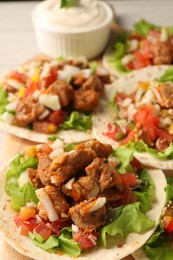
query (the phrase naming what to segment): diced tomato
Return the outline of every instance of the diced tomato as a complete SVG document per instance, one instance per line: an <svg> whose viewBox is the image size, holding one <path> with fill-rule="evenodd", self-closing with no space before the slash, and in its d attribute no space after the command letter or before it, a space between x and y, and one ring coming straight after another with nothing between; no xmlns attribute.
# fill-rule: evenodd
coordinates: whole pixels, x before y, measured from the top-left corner
<svg viewBox="0 0 173 260"><path fill-rule="evenodd" d="M36 233L42 236L42 237L44 241L48 239L51 235L52 234L52 230L51 227L50 227L44 223L39 223L34 229L34 233Z"/></svg>
<svg viewBox="0 0 173 260"><path fill-rule="evenodd" d="M150 35L156 38L156 39L160 39L161 32L157 30L153 30L151 31L150 31L148 35Z"/></svg>
<svg viewBox="0 0 173 260"><path fill-rule="evenodd" d="M153 59L153 55L152 46L153 46L151 42L146 40L144 41L143 42L143 43L140 49L140 52L144 58L151 61L152 57Z"/></svg>
<svg viewBox="0 0 173 260"><path fill-rule="evenodd" d="M121 176L123 183L127 185L128 186L130 186L136 183L137 179L135 175L129 172L126 173L122 174L121 175Z"/></svg>
<svg viewBox="0 0 173 260"><path fill-rule="evenodd" d="M121 128L117 125L114 124L113 126L111 123L108 123L105 130L101 133L106 136L107 136L112 139L114 140L118 140L122 138L120 138L123 134Z"/></svg>
<svg viewBox="0 0 173 260"><path fill-rule="evenodd" d="M97 239L99 236L99 232L96 232L86 233L81 230L77 231L79 232L74 232L73 235L73 239L81 245L83 251L84 250L85 250L94 246L95 246Z"/></svg>
<svg viewBox="0 0 173 260"><path fill-rule="evenodd" d="M22 220L19 216L19 214L16 214L14 218L13 219L13 220L18 228L19 228L20 234L24 235L28 235L29 230L30 231L34 231L33 230L37 225L38 223L36 218L34 217L30 218L26 220Z"/></svg>
<svg viewBox="0 0 173 260"><path fill-rule="evenodd" d="M134 156L133 159L130 163L134 170L135 174L137 174L141 171L142 167L142 165Z"/></svg>
<svg viewBox="0 0 173 260"><path fill-rule="evenodd" d="M40 86L40 82L38 82L30 81L29 85L25 92L24 97L31 96L35 91L40 89L41 85Z"/></svg>
<svg viewBox="0 0 173 260"><path fill-rule="evenodd" d="M39 151L42 153L50 154L52 152L52 148L47 144L43 144L39 147Z"/></svg>
<svg viewBox="0 0 173 260"><path fill-rule="evenodd" d="M139 52L134 53L135 57L133 63L134 69L139 69L149 66L151 63L149 59L145 57L142 53L138 51Z"/></svg>
<svg viewBox="0 0 173 260"><path fill-rule="evenodd" d="M154 109L152 105L143 105L139 110L138 112L134 114L133 118L135 122L135 123L140 122L144 127L148 122L148 124L150 123L158 127L159 123L160 122L158 117L156 115L154 111Z"/></svg>
<svg viewBox="0 0 173 260"><path fill-rule="evenodd" d="M54 124L58 126L62 124L64 122L66 114L63 110L59 110L55 111L51 112L51 113L48 118L49 121Z"/></svg>
<svg viewBox="0 0 173 260"><path fill-rule="evenodd" d="M163 219L163 226L166 232L169 233L173 232L173 216L164 216Z"/></svg>
<svg viewBox="0 0 173 260"><path fill-rule="evenodd" d="M79 230L78 232L73 232L73 236L72 234L74 240L77 242L79 242L80 239L83 233L83 230Z"/></svg>
<svg viewBox="0 0 173 260"><path fill-rule="evenodd" d="M22 83L26 83L27 79L27 76L26 75L21 73L17 71L13 71L9 74L8 78L17 80L18 81Z"/></svg>
<svg viewBox="0 0 173 260"><path fill-rule="evenodd" d="M41 80L41 85L46 88L50 86L57 78L57 74L58 75L57 71L55 67L51 67L50 69L49 76L45 77Z"/></svg>
<svg viewBox="0 0 173 260"><path fill-rule="evenodd" d="M133 130L130 132L129 133L124 139L119 142L120 147L121 146L126 144L130 141L134 140L135 134L136 134L134 130Z"/></svg>

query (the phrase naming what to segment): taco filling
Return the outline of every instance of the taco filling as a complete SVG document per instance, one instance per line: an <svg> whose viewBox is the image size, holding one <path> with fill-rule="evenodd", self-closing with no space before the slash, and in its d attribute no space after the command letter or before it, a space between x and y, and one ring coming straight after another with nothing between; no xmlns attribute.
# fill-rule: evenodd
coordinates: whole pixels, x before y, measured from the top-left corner
<svg viewBox="0 0 173 260"><path fill-rule="evenodd" d="M149 66L154 65L173 64L173 32L172 27L163 27L152 24L142 19L138 22L133 25L133 31L129 32L122 32L118 35L115 43L110 55L106 58L110 60L106 61L115 69L120 72L128 72L140 69Z"/></svg>
<svg viewBox="0 0 173 260"><path fill-rule="evenodd" d="M97 107L104 90L104 84L110 82L110 78L108 73L105 69L96 67L96 64L89 65L88 61L82 58L77 59L61 60L54 60L50 61L46 60L31 62L22 66L18 69L7 74L1 82L0 95L0 111L1 119L8 124L30 129L36 132L50 135L56 133L60 130L73 129L84 131L91 128L92 124L91 119L91 114Z"/></svg>
<svg viewBox="0 0 173 260"><path fill-rule="evenodd" d="M108 137L117 142L120 146L128 144L132 147L139 151L144 151L149 152L156 156L158 153L161 159L161 153L165 152L165 155L171 156L173 136L173 105L172 101L173 89L173 82L159 82L155 81L151 82L147 81L148 82L138 82L137 86L134 92L127 94L119 92L116 93L112 104L114 110L117 116L115 122L108 122L103 129L102 134ZM170 151L167 150L170 148Z"/></svg>
<svg viewBox="0 0 173 260"><path fill-rule="evenodd" d="M106 247L109 245L108 238L117 238L120 245L126 243L126 237L133 232L142 234L155 226L155 221L148 218L145 214L151 207L156 197L154 183L151 177L138 161L134 159L131 150L120 148L114 151L110 145L101 143L95 140L86 142L76 146L74 150L67 152L68 148L58 138L54 143L50 143L31 147L26 150L25 154L21 154L12 161L10 170L6 173L6 192L11 198L11 206L16 212L13 220L18 229L18 233L29 237L35 245L46 251L61 251L72 256L77 256L87 249L94 247Z"/></svg>

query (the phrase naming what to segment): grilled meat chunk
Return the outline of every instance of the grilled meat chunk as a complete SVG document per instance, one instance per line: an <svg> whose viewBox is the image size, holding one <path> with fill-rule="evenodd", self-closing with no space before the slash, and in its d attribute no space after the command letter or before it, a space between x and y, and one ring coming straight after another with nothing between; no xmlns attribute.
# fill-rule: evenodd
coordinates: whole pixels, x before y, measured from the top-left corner
<svg viewBox="0 0 173 260"><path fill-rule="evenodd" d="M44 186L40 179L39 178L38 171L37 169L29 168L27 170L29 178L31 182L34 187L34 188L38 189L43 187Z"/></svg>
<svg viewBox="0 0 173 260"><path fill-rule="evenodd" d="M161 107L168 108L173 108L173 84L169 83L161 83L157 88L157 92L158 92L160 99L159 97L158 99L156 95L157 100L157 101L160 105Z"/></svg>
<svg viewBox="0 0 173 260"><path fill-rule="evenodd" d="M65 194L68 196L72 197L75 201L79 201L87 199L94 197L97 197L98 193L99 193L100 189L97 183L89 176L82 176L84 177L80 177L78 181L74 182L71 186L71 188L68 188L68 185L64 185L62 191L63 189L64 194Z"/></svg>
<svg viewBox="0 0 173 260"><path fill-rule="evenodd" d="M49 86L48 90L47 90L49 94L58 95L60 101L61 107L65 107L69 106L71 102L73 99L73 90L71 86L64 82L60 80L58 80L53 83L53 84Z"/></svg>
<svg viewBox="0 0 173 260"><path fill-rule="evenodd" d="M88 200L86 200L80 203L75 206L70 208L69 213L73 222L81 229L85 230L86 232L90 232L97 228L101 227L102 226L106 223L106 209L105 205L101 206L96 209L93 208L96 203L98 199L94 198L92 198L87 201Z"/></svg>
<svg viewBox="0 0 173 260"><path fill-rule="evenodd" d="M16 112L13 122L15 124L17 124L21 126L26 126L30 123L31 123L36 120L39 115L44 111L44 106L41 104L33 100L34 99L30 96L28 96L21 100L17 103Z"/></svg>
<svg viewBox="0 0 173 260"><path fill-rule="evenodd" d="M89 89L87 90L75 90L74 93L74 100L73 105L74 109L78 110L79 111L86 112L90 112L95 110L99 103L100 94L94 90Z"/></svg>
<svg viewBox="0 0 173 260"><path fill-rule="evenodd" d="M51 163L51 160L47 154L43 153L39 153L37 154L38 162L38 174L39 178L44 185L47 186L45 185L50 185L51 183L50 179L51 175L50 167Z"/></svg>
<svg viewBox="0 0 173 260"><path fill-rule="evenodd" d="M113 149L111 145L102 143L96 140L91 140L89 141L88 141L77 146L76 148L77 150L81 149L90 148L96 152L97 156L102 158L103 157L107 158L113 151Z"/></svg>
<svg viewBox="0 0 173 260"><path fill-rule="evenodd" d="M154 65L167 64L171 64L173 56L172 55L171 46L169 42L160 42L158 41L153 47L153 55L154 55L153 59L153 63Z"/></svg>
<svg viewBox="0 0 173 260"><path fill-rule="evenodd" d="M84 171L85 167L89 165L93 160L96 156L95 152L93 150L89 149L84 149L86 150L78 150L71 153L67 154L64 156L57 156L52 162L50 166L51 172L51 183L56 185L54 186L60 186L66 181L71 178L76 176L80 176Z"/></svg>
<svg viewBox="0 0 173 260"><path fill-rule="evenodd" d="M88 77L90 78L84 82L86 83L83 84L81 89L84 90L93 90L101 94L103 91L103 84L100 79L96 76L90 76L92 77Z"/></svg>

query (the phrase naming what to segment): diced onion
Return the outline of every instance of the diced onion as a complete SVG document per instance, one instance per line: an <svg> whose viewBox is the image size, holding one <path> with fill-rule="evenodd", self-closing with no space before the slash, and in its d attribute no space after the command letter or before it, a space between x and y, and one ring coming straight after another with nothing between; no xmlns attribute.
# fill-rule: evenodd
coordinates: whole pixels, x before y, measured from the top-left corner
<svg viewBox="0 0 173 260"><path fill-rule="evenodd" d="M52 159L53 159L57 156L61 154L64 154L64 149L62 148L58 148L54 150L49 154L49 158Z"/></svg>
<svg viewBox="0 0 173 260"><path fill-rule="evenodd" d="M76 225L72 224L72 231L75 232L79 232L79 227Z"/></svg>
<svg viewBox="0 0 173 260"><path fill-rule="evenodd" d="M121 63L124 65L126 65L134 60L134 55L132 54L127 54L129 55L125 55L121 60Z"/></svg>
<svg viewBox="0 0 173 260"><path fill-rule="evenodd" d="M75 179L76 178L73 178L69 180L65 185L67 189L71 190L72 188L72 184L74 183Z"/></svg>
<svg viewBox="0 0 173 260"><path fill-rule="evenodd" d="M97 199L93 207L91 208L90 208L89 212L93 212L98 210L104 206L106 202L106 198L105 197L101 197Z"/></svg>
<svg viewBox="0 0 173 260"><path fill-rule="evenodd" d="M39 97L39 103L40 103L49 108L55 111L60 109L61 107L59 99L60 98L56 95L51 95L41 94Z"/></svg>
<svg viewBox="0 0 173 260"><path fill-rule="evenodd" d="M13 116L12 114L8 112L4 112L2 115L2 118L6 123L11 124L14 118L14 114Z"/></svg>
<svg viewBox="0 0 173 260"><path fill-rule="evenodd" d="M169 37L168 32L166 28L162 27L161 31L160 40L162 42L166 42L167 41Z"/></svg>
<svg viewBox="0 0 173 260"><path fill-rule="evenodd" d="M10 103L5 106L5 108L7 111L14 112L16 109L18 101L13 101L15 102Z"/></svg>
<svg viewBox="0 0 173 260"><path fill-rule="evenodd" d="M54 150L58 148L63 148L64 144L62 140L58 138L54 141L54 143L49 146Z"/></svg>
<svg viewBox="0 0 173 260"><path fill-rule="evenodd" d="M29 172L25 171L21 173L18 179L18 181L19 187L23 187L26 183L30 182L29 178L28 173Z"/></svg>
<svg viewBox="0 0 173 260"><path fill-rule="evenodd" d="M42 205L42 206L46 212L47 215L50 221L57 221L59 218L57 214L50 198L46 192L44 188L39 188L41 189L37 189L35 192L40 201Z"/></svg>
<svg viewBox="0 0 173 260"><path fill-rule="evenodd" d="M45 109L40 115L38 118L40 119L38 120L41 120L47 117L49 114L50 113L48 109Z"/></svg>
<svg viewBox="0 0 173 260"><path fill-rule="evenodd" d="M8 79L7 82L7 84L14 88L18 90L23 87L24 87L24 84L14 79Z"/></svg>

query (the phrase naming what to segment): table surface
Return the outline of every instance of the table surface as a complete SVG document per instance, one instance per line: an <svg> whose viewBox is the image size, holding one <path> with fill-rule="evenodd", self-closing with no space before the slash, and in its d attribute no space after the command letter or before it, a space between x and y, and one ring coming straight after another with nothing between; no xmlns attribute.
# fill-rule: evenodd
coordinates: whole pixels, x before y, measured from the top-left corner
<svg viewBox="0 0 173 260"><path fill-rule="evenodd" d="M32 10L37 3L36 1L21 1L19 2L0 2L0 74L5 72L18 66L32 57L39 53L39 51L36 45L35 37L31 19L31 14ZM127 28L131 28L132 24L142 18L148 19L150 21L164 26L173 24L173 18L172 14L173 6L173 0L167 0L162 1L154 0L142 0L138 1L124 0L118 1L108 1L115 11L117 22L121 25ZM30 144L30 142L23 140L6 133L0 129L0 166L8 159L26 146ZM3 260L23 260L29 259L19 254L4 242L0 238L0 250L1 254L0 259Z"/></svg>

